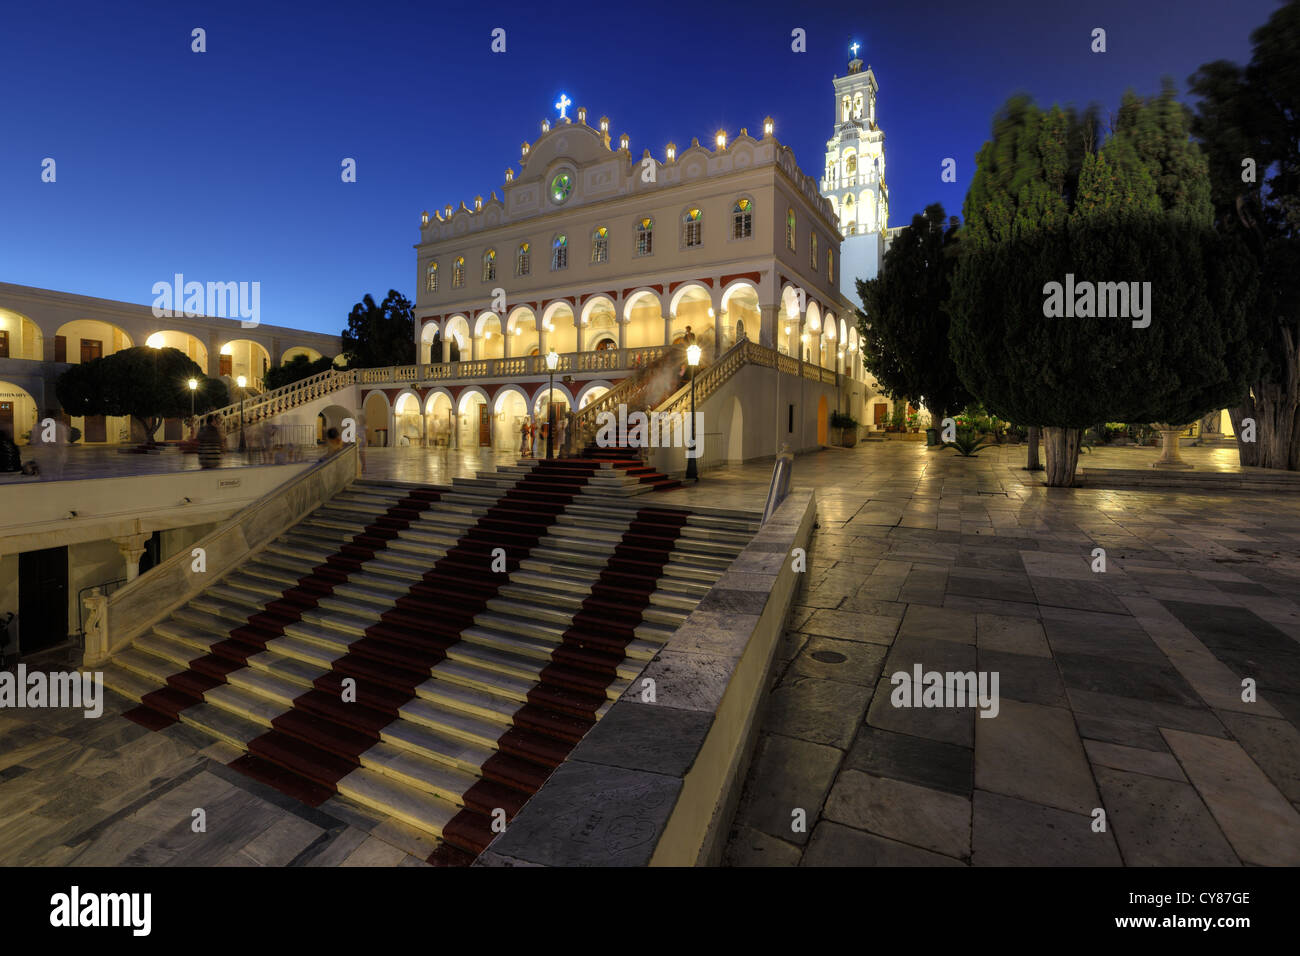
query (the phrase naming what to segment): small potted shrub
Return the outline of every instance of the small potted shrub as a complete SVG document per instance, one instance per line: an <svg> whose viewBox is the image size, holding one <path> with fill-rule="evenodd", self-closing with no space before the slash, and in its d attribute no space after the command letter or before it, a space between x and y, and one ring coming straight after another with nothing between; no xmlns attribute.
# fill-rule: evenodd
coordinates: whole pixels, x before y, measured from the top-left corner
<svg viewBox="0 0 1300 956"><path fill-rule="evenodd" d="M837 432L838 439L837 443L845 447L854 447L857 442L857 432L859 423L851 415L837 411L831 413L829 423L831 428Z"/></svg>

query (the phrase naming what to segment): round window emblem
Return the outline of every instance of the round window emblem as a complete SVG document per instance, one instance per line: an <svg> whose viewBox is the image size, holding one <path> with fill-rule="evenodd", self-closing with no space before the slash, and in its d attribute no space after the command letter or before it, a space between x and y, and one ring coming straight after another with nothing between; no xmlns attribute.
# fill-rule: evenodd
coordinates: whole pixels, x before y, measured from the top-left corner
<svg viewBox="0 0 1300 956"><path fill-rule="evenodd" d="M571 193L573 184L571 175L565 171L556 175L553 179L550 188L550 193L552 201L558 204L565 202Z"/></svg>

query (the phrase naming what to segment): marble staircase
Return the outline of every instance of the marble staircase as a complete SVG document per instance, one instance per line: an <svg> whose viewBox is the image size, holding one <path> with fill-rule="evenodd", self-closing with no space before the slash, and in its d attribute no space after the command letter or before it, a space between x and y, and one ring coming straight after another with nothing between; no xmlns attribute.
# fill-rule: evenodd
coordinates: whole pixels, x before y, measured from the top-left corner
<svg viewBox="0 0 1300 956"><path fill-rule="evenodd" d="M106 685L140 703L127 716L155 730L179 720L239 749L233 767L313 806L340 799L403 822L437 840L429 862L460 865L471 862L638 675L757 530L757 515L721 512L705 514L643 504L642 489L664 487L628 466L606 459L527 460L439 488L359 480L139 638L104 669Z"/></svg>

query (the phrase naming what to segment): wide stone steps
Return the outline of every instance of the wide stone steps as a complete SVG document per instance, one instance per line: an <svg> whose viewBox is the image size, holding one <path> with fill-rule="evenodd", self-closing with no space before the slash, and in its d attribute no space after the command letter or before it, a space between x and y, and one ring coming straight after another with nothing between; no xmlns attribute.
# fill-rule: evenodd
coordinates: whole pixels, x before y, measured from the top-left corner
<svg viewBox="0 0 1300 956"><path fill-rule="evenodd" d="M349 800L438 836L462 809L489 814L491 799L517 807L595 719L612 705L677 629L758 527L751 519L725 514L699 516L666 507L663 520L606 492L653 490L634 473L614 465L567 460L563 463L526 462L455 482L435 495L413 493L418 486L358 480L140 637L105 669L108 686L136 701L168 683L202 700L177 712L182 721L278 767L251 761L251 773L295 773ZM337 698L340 678L356 677L359 711L348 711ZM488 573L491 548L505 547L513 569L509 575ZM234 639L229 633L255 618L271 626ZM369 525L384 530L350 548ZM411 496L419 500L379 520ZM158 706L174 706L175 695L158 699ZM461 614L469 626L446 627Z"/></svg>

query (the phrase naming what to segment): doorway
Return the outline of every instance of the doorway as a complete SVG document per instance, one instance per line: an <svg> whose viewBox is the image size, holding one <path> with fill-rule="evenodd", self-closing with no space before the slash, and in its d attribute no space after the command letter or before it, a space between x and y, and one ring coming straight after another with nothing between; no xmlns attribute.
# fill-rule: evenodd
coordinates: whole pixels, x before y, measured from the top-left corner
<svg viewBox="0 0 1300 956"><path fill-rule="evenodd" d="M19 632L22 651L24 655L62 643L68 637L68 554L66 546L25 552L19 554Z"/></svg>
<svg viewBox="0 0 1300 956"><path fill-rule="evenodd" d="M0 401L0 434L4 434L11 440L15 440L14 429L14 406L12 402Z"/></svg>
<svg viewBox="0 0 1300 956"><path fill-rule="evenodd" d="M84 442L89 443L103 443L107 441L107 432L106 417L102 415L84 417Z"/></svg>
<svg viewBox="0 0 1300 956"><path fill-rule="evenodd" d="M479 445L483 447L491 446L491 416L487 404L479 404Z"/></svg>

